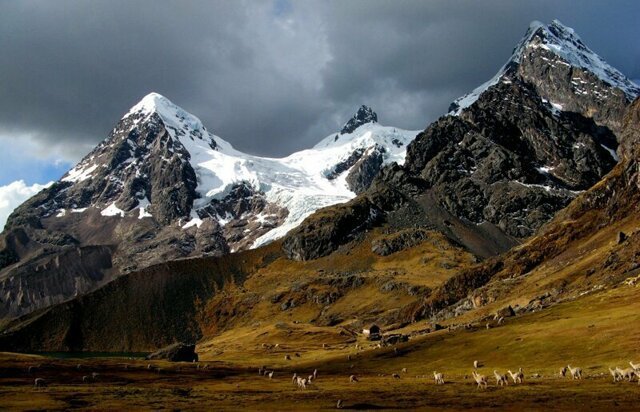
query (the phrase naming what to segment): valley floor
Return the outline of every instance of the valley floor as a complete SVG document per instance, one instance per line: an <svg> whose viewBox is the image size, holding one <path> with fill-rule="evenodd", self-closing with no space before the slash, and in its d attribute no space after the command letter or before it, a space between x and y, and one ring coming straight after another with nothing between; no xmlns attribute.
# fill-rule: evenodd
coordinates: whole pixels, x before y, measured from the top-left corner
<svg viewBox="0 0 640 412"><path fill-rule="evenodd" d="M204 361L196 364L110 358L73 360L7 353L0 354L0 409L16 410L53 409L78 409L312 410L335 409L338 400L342 400L344 409L406 409L489 410L497 407L504 410L539 410L553 408L580 410L630 410L639 408L640 386L636 380L613 383L607 367L628 367L628 361L640 362L639 335L640 313L637 309L638 287L620 287L559 304L546 310L509 319L504 325L490 329L441 331L417 337L395 347L355 350L355 345L336 345L323 351L308 349L319 344L313 333L305 335L306 342L289 343L288 351L300 354L287 362L279 351L246 350L244 359L230 348L203 354ZM523 384L500 387L495 384L493 369L504 372L523 368L526 377ZM291 383L293 371L306 375L318 368L318 379L304 391ZM478 390L471 376L473 360L480 360L480 371L489 378L489 389ZM567 363L583 368L584 380L559 377L558 370ZM263 364L275 371L272 379L258 375L258 367ZM432 376L434 369L445 374L446 385L435 385ZM34 378L44 378L48 387L34 388ZM349 383L349 375L357 375L359 383ZM83 376L91 377L94 372L99 375L83 383Z"/></svg>

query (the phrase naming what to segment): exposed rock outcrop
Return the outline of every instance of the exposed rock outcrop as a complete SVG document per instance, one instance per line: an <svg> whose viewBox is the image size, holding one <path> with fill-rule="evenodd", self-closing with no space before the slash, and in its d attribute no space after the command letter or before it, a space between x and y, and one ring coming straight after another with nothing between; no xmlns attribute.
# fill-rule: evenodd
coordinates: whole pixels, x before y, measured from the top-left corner
<svg viewBox="0 0 640 412"><path fill-rule="evenodd" d="M195 351L195 344L175 343L170 345L148 355L145 359L152 360L167 360L173 362L198 362L198 355Z"/></svg>

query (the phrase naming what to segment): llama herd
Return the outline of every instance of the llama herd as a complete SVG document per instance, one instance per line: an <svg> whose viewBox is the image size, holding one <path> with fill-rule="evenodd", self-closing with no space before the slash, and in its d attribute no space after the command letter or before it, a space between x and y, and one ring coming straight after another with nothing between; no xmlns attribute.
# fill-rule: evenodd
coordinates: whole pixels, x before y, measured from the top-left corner
<svg viewBox="0 0 640 412"><path fill-rule="evenodd" d="M630 367L624 368L617 367L608 369L613 379L614 383L622 381L632 382L636 378L640 386L640 363L629 362ZM522 367L514 372L509 370L504 374L493 369L493 378L495 378L496 386L505 386L509 385L510 377L513 384L523 384L525 376ZM307 389L310 385L314 384L318 377L318 370L314 368L313 372L305 377L294 373L291 380L292 384L303 390ZM489 384L490 377L479 372L479 369L483 366L477 360L473 362L473 369L471 375L477 386L477 389L486 389ZM583 377L583 370L579 367L574 367L568 365L559 369L559 377L569 377L573 380L581 380ZM436 385L445 385L445 376L443 372L433 371L433 378ZM259 375L267 377L272 380L275 374L275 370L269 370L264 366L258 369ZM99 374L94 372L90 375L86 375L82 377L82 382L87 383L97 380ZM37 388L43 388L48 386L46 381L42 378L34 378L34 386ZM349 376L349 382L354 384L360 382L357 376L353 374ZM27 371L30 375L38 371L40 365L36 366L30 366ZM396 379L402 378L399 374L395 373L390 375ZM402 373L407 373L407 368L402 368ZM534 377L541 377L538 373L531 376ZM148 367L150 370L151 366L149 363Z"/></svg>
<svg viewBox="0 0 640 412"><path fill-rule="evenodd" d="M640 385L640 364L635 364L631 361L628 362L631 367L623 369L619 367L615 367L615 369L609 368L609 371L613 378L613 381L616 382L626 380L628 380L630 383L635 376L638 380L638 384Z"/></svg>

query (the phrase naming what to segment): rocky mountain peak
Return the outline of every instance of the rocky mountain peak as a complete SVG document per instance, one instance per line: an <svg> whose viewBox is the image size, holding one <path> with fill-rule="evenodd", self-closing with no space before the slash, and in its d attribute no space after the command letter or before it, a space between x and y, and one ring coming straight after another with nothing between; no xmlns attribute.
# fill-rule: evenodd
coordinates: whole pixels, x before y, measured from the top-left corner
<svg viewBox="0 0 640 412"><path fill-rule="evenodd" d="M554 55L564 63L576 68L582 69L590 72L600 79L612 86L621 89L625 94L628 100L631 101L640 94L640 87L634 83L618 70L611 66L601 57L585 45L574 29L564 25L557 19L546 25L536 21L531 23L529 30L517 48L512 59L519 62L526 49L533 49L540 48Z"/></svg>
<svg viewBox="0 0 640 412"><path fill-rule="evenodd" d="M378 120L377 115L371 108L363 104L358 110L354 116L344 125L339 134L348 134L352 133L359 127L365 124L370 123L377 123Z"/></svg>
<svg viewBox="0 0 640 412"><path fill-rule="evenodd" d="M516 77L534 85L541 98L548 102L554 103L554 107L559 110L578 112L594 119L615 131L619 131L621 126L616 119L620 119L624 109L636 96L640 95L640 87L586 46L575 31L554 19L549 25L536 21L532 22L524 36L515 47L511 56L494 77L471 92L455 100L448 109L450 114L458 115L466 108L475 103L483 92L502 81L507 82L512 81Z"/></svg>
<svg viewBox="0 0 640 412"><path fill-rule="evenodd" d="M167 129L170 136L174 139L180 139L188 136L191 140L196 139L205 140L213 150L216 148L216 143L199 118L181 108L173 103L168 99L160 94L153 92L148 94L144 97L125 114L121 121L124 127L135 127L140 123L160 120Z"/></svg>

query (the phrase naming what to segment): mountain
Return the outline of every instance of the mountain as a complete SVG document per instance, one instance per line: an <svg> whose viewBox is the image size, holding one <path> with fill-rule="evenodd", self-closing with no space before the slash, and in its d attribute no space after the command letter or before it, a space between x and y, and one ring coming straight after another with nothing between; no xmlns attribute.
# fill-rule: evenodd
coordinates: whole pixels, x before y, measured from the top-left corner
<svg viewBox="0 0 640 412"><path fill-rule="evenodd" d="M534 233L579 194L599 181L618 161L617 150L623 113L640 89L584 45L574 31L555 20L550 25L533 22L506 63L491 80L453 103L449 114L437 120L410 143L404 165L386 167L361 196L324 214L315 214L291 232L283 244L287 255L295 259L312 259L329 253L371 227L387 224L395 228L418 227L437 229L478 256L486 257L506 251Z"/></svg>
<svg viewBox="0 0 640 412"><path fill-rule="evenodd" d="M577 197L568 207L562 210L535 236L522 245L453 276L423 300L404 309L406 319L434 318L443 319L474 311L483 316L499 308L511 305L525 312L539 310L562 302L573 301L582 297L609 290L633 288L640 284L640 217L638 205L640 201L640 97L630 105L621 122L621 161L597 184Z"/></svg>
<svg viewBox="0 0 640 412"><path fill-rule="evenodd" d="M597 123L605 125L615 132L619 132L621 125L620 120L628 103L640 94L640 88L585 45L573 29L565 26L558 20L554 20L548 25L536 21L532 22L524 37L515 48L510 58L494 77L471 92L455 100L449 108L451 114L458 114L477 100L480 95L490 87L514 77L520 78L530 83L536 91L552 108L560 111L575 112L594 118Z"/></svg>
<svg viewBox="0 0 640 412"><path fill-rule="evenodd" d="M424 334L427 327L420 319L447 320L452 328L468 325L473 329L509 304L522 313L545 307L553 299L567 299L616 285L637 273L637 249L628 242L637 239L637 163L626 160L636 149L638 107L618 84L599 83L602 101L583 93L565 94L562 108L558 107L559 96L545 93L544 81L559 82L553 89L570 88L573 77L597 75L583 67L570 64L568 77L543 76L563 64L553 61L536 33L557 32L561 24L554 22L547 26L533 24L514 52L507 69L500 70L499 81L483 90L469 105L437 120L408 144L403 164L386 164L363 191L348 202L318 209L281 239L267 245L229 255L179 260L133 270L97 290L7 321L0 336L0 349L146 350L178 340L198 340L199 350L214 358L239 359L263 343L326 342L349 346L352 335L368 323L377 322L386 330ZM366 158L366 148L358 158L348 151L323 174L329 182L336 173L345 179ZM312 151L342 147L348 134L335 133L324 139ZM526 76L517 58L525 49L539 70ZM575 47L577 36L567 27L561 29L570 36L549 50ZM80 264L86 250L81 247L63 263L69 269ZM370 121L358 127L353 134L380 126ZM598 119L590 112L596 103L606 109ZM217 149L206 149L224 153L223 142L213 137ZM367 119L366 110L353 118ZM274 359L266 352L260 362ZM180 224L194 220L189 214Z"/></svg>
<svg viewBox="0 0 640 412"><path fill-rule="evenodd" d="M418 133L379 125L376 114L364 105L339 133L330 135L313 148L278 159L253 156L238 151L221 138L210 133L198 119L157 93L151 93L130 109L102 142L57 182L21 205L10 215L0 240L0 286L2 301L0 317L15 316L59 302L94 289L125 273L156 263L189 256L217 256L263 245L281 237L317 209L349 200L367 188L382 166L392 162L403 163L407 145Z"/></svg>

